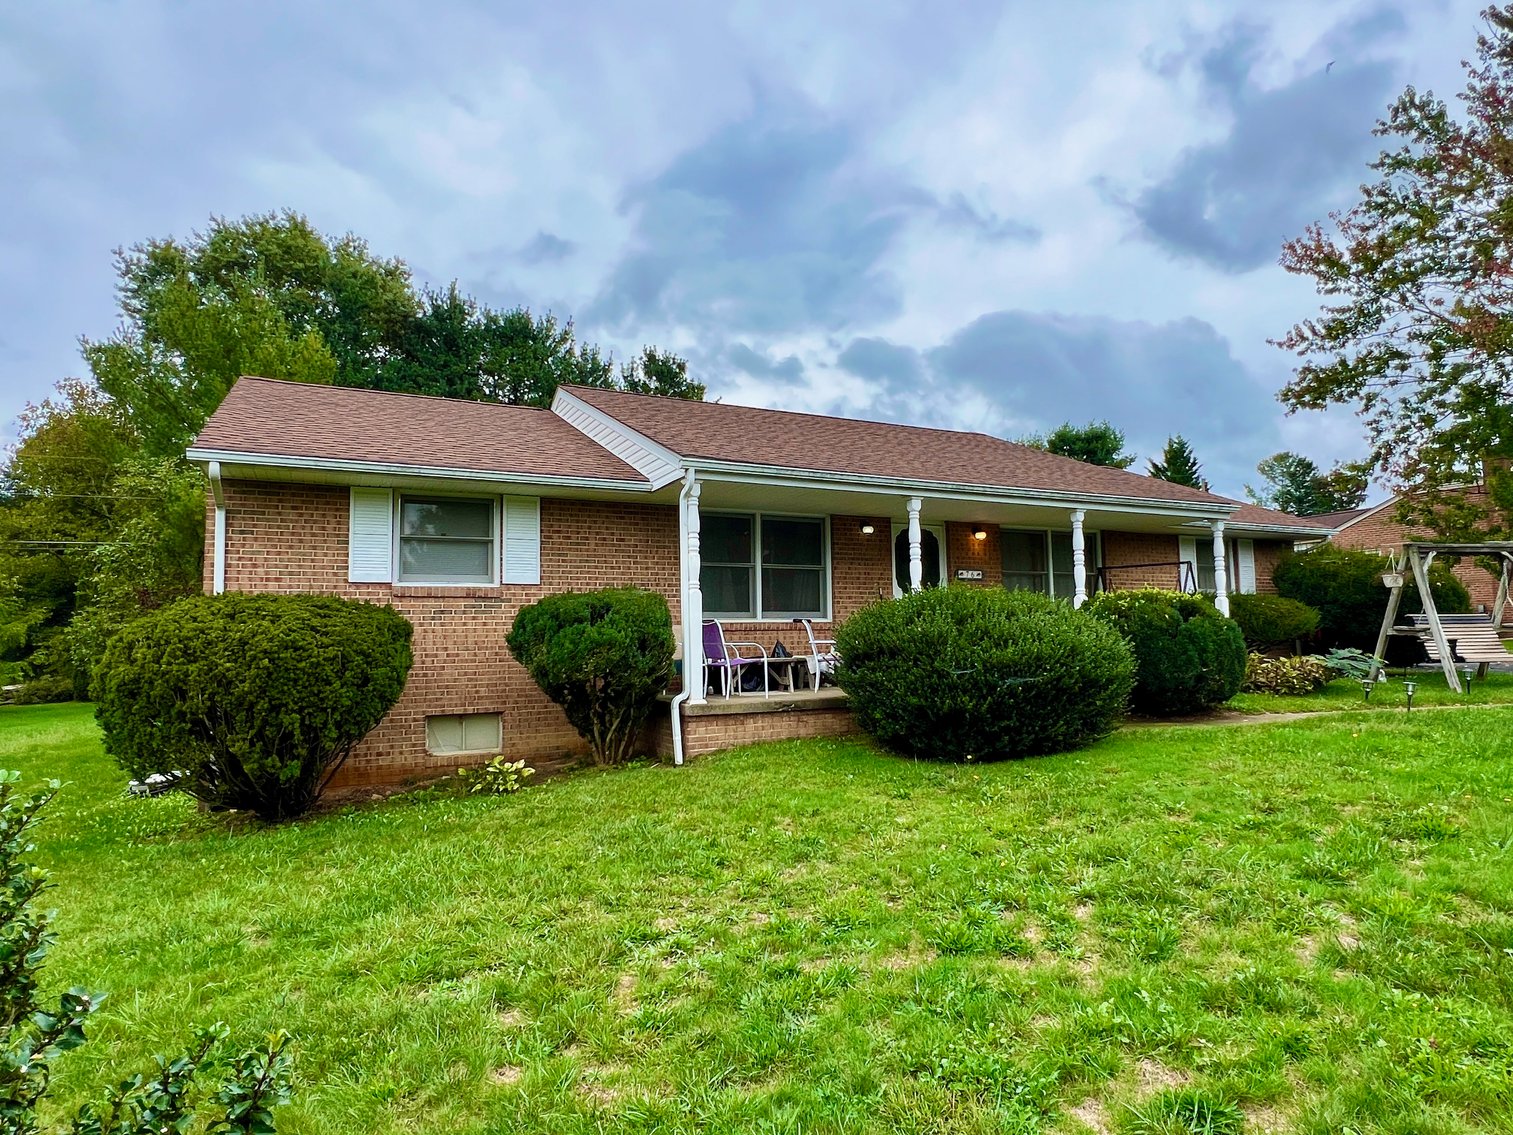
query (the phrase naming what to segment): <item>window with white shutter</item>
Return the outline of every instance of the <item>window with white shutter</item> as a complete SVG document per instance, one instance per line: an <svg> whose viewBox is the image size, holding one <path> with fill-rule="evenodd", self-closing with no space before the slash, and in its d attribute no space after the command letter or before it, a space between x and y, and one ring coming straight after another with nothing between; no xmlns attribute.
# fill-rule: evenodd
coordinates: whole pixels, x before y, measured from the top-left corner
<svg viewBox="0 0 1513 1135"><path fill-rule="evenodd" d="M538 585L541 580L540 558L541 533L539 497L504 497L503 583Z"/></svg>
<svg viewBox="0 0 1513 1135"><path fill-rule="evenodd" d="M1179 537L1179 558L1186 565L1191 565L1192 575L1187 567L1180 568L1180 585L1183 590L1190 589L1194 586L1195 578L1199 565L1197 540L1193 537Z"/></svg>
<svg viewBox="0 0 1513 1135"><path fill-rule="evenodd" d="M1254 594L1257 588L1254 540L1241 539L1236 542L1236 557L1237 591L1247 594Z"/></svg>
<svg viewBox="0 0 1513 1135"><path fill-rule="evenodd" d="M349 582L391 582L393 578L393 510L391 490L355 486L350 488L349 527Z"/></svg>

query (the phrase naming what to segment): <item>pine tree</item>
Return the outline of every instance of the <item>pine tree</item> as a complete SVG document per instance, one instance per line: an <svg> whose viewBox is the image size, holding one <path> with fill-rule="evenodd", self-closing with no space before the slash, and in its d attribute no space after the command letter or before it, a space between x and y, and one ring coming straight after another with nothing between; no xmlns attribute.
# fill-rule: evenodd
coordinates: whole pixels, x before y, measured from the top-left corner
<svg viewBox="0 0 1513 1135"><path fill-rule="evenodd" d="M1209 483L1201 474L1201 467L1189 442L1179 434L1168 439L1160 457L1149 461L1148 474L1157 479L1206 491L1210 489Z"/></svg>

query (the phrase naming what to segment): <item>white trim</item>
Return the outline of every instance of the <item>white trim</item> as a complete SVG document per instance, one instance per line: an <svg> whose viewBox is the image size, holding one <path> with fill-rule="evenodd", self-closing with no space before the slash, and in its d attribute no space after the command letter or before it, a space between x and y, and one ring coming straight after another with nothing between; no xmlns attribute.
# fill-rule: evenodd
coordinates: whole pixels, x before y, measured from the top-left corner
<svg viewBox="0 0 1513 1135"><path fill-rule="evenodd" d="M1199 586L1197 576L1198 563L1197 558L1197 537L1185 536L1179 536L1179 561L1191 565L1191 578L1194 591L1198 590ZM1179 588L1185 583L1186 574L1179 565Z"/></svg>
<svg viewBox="0 0 1513 1135"><path fill-rule="evenodd" d="M813 621L827 623L833 621L833 564L831 544L831 519L828 514L790 513L776 511L718 508L700 511L695 531L701 533L705 518L722 516L748 518L752 521L752 615L710 612L703 598L702 583L700 589L701 623L709 619L733 623L790 624L797 618L807 618ZM821 572L824 607L822 613L798 612L775 615L763 615L762 570L763 519L767 518L818 521L821 526ZM702 553L702 535L699 535L699 570L708 563ZM702 653L702 624L699 642ZM778 567L804 565L773 565Z"/></svg>
<svg viewBox="0 0 1513 1135"><path fill-rule="evenodd" d="M683 473L683 462L676 454L568 391L559 386L554 395L550 411L645 476L654 488L660 488L680 478Z"/></svg>
<svg viewBox="0 0 1513 1135"><path fill-rule="evenodd" d="M501 484L602 489L641 493L653 491L655 487L649 481L556 476L376 462L367 462L190 448L185 457L192 462L218 461L227 465L235 465L344 473L423 477L437 480L474 481Z"/></svg>
<svg viewBox="0 0 1513 1135"><path fill-rule="evenodd" d="M1242 505L1238 502L1220 503L1158 501L1145 498L1110 496L1076 492L979 485L957 482L890 479L868 475L804 470L686 458L684 466L697 470L705 481L724 481L810 489L818 483L835 491L874 491L905 495L946 496L956 500L1013 505L1085 505L1096 510L1103 504L1124 512L1226 519Z"/></svg>
<svg viewBox="0 0 1513 1135"><path fill-rule="evenodd" d="M501 499L498 495L437 492L428 492L422 489L417 491L400 490L393 493L392 528L392 582L395 587L462 588L497 587L501 579L502 542L501 535ZM489 565L490 577L487 581L479 580L460 581L450 580L402 579L403 504L406 497L444 501L486 501L490 506L491 523Z"/></svg>

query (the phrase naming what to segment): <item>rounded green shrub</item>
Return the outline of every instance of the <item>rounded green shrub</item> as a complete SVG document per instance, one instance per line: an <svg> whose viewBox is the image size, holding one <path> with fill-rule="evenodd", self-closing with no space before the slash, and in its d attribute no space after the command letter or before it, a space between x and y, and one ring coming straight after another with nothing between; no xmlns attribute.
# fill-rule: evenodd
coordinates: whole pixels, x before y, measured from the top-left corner
<svg viewBox="0 0 1513 1135"><path fill-rule="evenodd" d="M1239 625L1248 647L1254 651L1264 651L1292 644L1313 634L1319 626L1319 613L1307 604L1277 595L1263 594L1235 594L1230 597L1230 615Z"/></svg>
<svg viewBox="0 0 1513 1135"><path fill-rule="evenodd" d="M96 711L109 753L135 778L183 771L185 789L212 807L246 809L271 822L300 815L313 804L360 740L378 723L401 694L412 662L410 623L391 608L328 596L227 594L186 598L132 622L110 640L93 676Z"/></svg>
<svg viewBox="0 0 1513 1135"><path fill-rule="evenodd" d="M1380 578L1393 567L1391 558L1374 553L1326 544L1282 558L1274 572L1274 581L1279 595L1307 604L1318 611L1320 639L1324 647L1346 647L1373 651L1389 595ZM1442 613L1465 613L1471 610L1470 595L1445 562L1437 561L1430 567L1429 582L1437 609ZM1399 620L1424 609L1410 572L1399 611Z"/></svg>
<svg viewBox="0 0 1513 1135"><path fill-rule="evenodd" d="M1082 610L1117 630L1133 647L1137 674L1131 703L1138 712L1158 717L1200 712L1227 701L1239 691L1245 673L1246 646L1238 624L1220 614L1208 598L1175 592L1148 589L1101 593L1089 601Z"/></svg>
<svg viewBox="0 0 1513 1135"><path fill-rule="evenodd" d="M670 680L674 648L671 619L666 600L660 594L636 588L619 588L584 593L568 592L547 597L520 610L506 640L510 650L548 697L562 707L570 723L588 743L597 764L620 765L632 754L643 724Z"/></svg>
<svg viewBox="0 0 1513 1135"><path fill-rule="evenodd" d="M911 756L946 761L1032 755L1078 748L1110 732L1125 710L1133 676L1133 660L1126 644L1109 628L1048 597L1026 592L947 586L872 604L847 618L837 633L838 683L846 691L859 725L885 746Z"/></svg>

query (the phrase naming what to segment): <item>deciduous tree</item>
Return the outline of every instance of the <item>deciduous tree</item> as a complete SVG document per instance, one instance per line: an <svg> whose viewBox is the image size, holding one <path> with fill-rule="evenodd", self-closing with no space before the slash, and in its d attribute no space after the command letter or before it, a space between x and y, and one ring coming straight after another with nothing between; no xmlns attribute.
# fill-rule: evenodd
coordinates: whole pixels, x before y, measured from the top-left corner
<svg viewBox="0 0 1513 1135"><path fill-rule="evenodd" d="M1126 470L1136 459L1135 455L1122 452L1125 442L1124 434L1107 421L1100 421L1077 427L1067 422L1044 436L1034 436L1024 439L1024 444L1053 453L1093 464Z"/></svg>
<svg viewBox="0 0 1513 1135"><path fill-rule="evenodd" d="M1363 503L1368 483L1365 470L1358 465L1340 465L1327 472L1322 472L1314 461L1300 454L1284 451L1263 459L1256 468L1265 483L1258 489L1247 484L1246 493L1254 503L1300 516L1306 516L1357 508Z"/></svg>
<svg viewBox="0 0 1513 1135"><path fill-rule="evenodd" d="M1294 378L1280 394L1291 410L1353 405L1366 425L1374 468L1408 489L1408 516L1452 538L1513 533L1513 479L1506 460L1513 455L1513 103L1513 4L1487 8L1457 108L1430 93L1406 87L1375 130L1389 145L1371 167L1378 178L1364 186L1358 203L1285 244L1281 262L1288 271L1311 278L1326 301L1320 314L1297 324L1277 343L1300 357ZM1478 474L1489 457L1487 500L1470 502L1458 488Z"/></svg>

